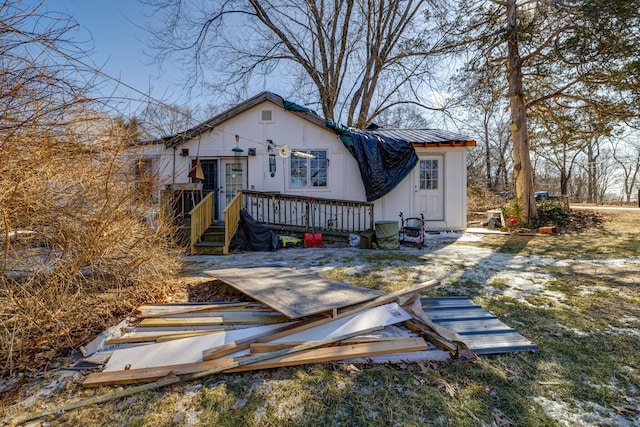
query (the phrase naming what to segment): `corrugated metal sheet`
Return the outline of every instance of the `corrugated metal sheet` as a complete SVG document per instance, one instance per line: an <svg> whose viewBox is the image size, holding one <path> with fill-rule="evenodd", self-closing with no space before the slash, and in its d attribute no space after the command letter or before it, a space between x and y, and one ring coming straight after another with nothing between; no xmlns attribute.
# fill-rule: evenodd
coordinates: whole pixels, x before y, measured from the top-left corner
<svg viewBox="0 0 640 427"><path fill-rule="evenodd" d="M458 333L471 350L478 354L495 354L536 350L538 347L490 313L466 297L433 297L421 299L423 309L432 321Z"/></svg>
<svg viewBox="0 0 640 427"><path fill-rule="evenodd" d="M430 144L443 144L471 142L476 140L467 136L443 130L433 129L384 129L380 128L367 132L385 137L388 137L405 140L413 143Z"/></svg>

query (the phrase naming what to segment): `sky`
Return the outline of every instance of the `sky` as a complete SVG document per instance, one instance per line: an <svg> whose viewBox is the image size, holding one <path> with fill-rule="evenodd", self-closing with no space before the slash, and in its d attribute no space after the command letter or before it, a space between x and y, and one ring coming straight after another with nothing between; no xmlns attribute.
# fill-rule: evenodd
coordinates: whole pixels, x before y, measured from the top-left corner
<svg viewBox="0 0 640 427"><path fill-rule="evenodd" d="M152 62L151 51L146 43L150 36L144 28L153 9L148 6L140 4L137 0L45 0L44 8L49 11L61 12L72 17L81 27L70 35L80 43L93 39L90 58L106 74L143 93L138 93L130 88L120 85L114 79L102 87L103 95L123 96L141 100L145 98L144 94L150 94L154 99L167 103L182 105L186 102L185 93L179 86L180 76L171 66L160 67ZM190 99L192 106L204 100ZM134 110L139 106L134 103L130 108ZM91 43L82 46L89 48Z"/></svg>

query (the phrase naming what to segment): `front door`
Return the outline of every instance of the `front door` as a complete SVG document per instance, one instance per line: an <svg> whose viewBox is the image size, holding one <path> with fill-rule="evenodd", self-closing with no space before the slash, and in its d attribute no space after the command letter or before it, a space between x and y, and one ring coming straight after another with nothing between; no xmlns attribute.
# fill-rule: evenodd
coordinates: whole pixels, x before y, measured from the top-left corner
<svg viewBox="0 0 640 427"><path fill-rule="evenodd" d="M422 213L426 220L444 220L444 186L442 181L443 171L443 156L430 156L428 157L420 157L417 167L414 170L414 212L417 214Z"/></svg>
<svg viewBox="0 0 640 427"><path fill-rule="evenodd" d="M214 218L217 219L216 213L218 210L218 203L217 199L218 189L218 160L214 159L203 159L205 160L200 160L204 176L204 181L202 181L204 194L212 192L214 193Z"/></svg>
<svg viewBox="0 0 640 427"><path fill-rule="evenodd" d="M241 159L225 159L221 160L221 166L222 170L219 195L220 214L220 218L222 218L223 212L227 205L231 202L238 192L245 188L247 184L247 161L245 157Z"/></svg>

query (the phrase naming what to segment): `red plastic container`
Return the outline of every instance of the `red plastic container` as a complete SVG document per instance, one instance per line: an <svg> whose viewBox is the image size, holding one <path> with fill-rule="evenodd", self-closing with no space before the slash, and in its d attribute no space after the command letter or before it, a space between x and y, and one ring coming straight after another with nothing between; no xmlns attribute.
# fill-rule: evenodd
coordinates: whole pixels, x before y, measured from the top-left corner
<svg viewBox="0 0 640 427"><path fill-rule="evenodd" d="M307 247L321 247L322 245L322 234L320 233L304 233L304 246Z"/></svg>

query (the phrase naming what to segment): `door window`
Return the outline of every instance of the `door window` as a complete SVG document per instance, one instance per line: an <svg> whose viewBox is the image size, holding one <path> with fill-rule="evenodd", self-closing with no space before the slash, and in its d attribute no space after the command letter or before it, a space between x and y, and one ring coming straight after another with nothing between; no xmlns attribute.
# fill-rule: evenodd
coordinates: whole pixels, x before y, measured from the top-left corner
<svg viewBox="0 0 640 427"><path fill-rule="evenodd" d="M438 189L438 160L432 159L428 160L420 160L419 168L420 168L419 186L420 190L433 190Z"/></svg>

